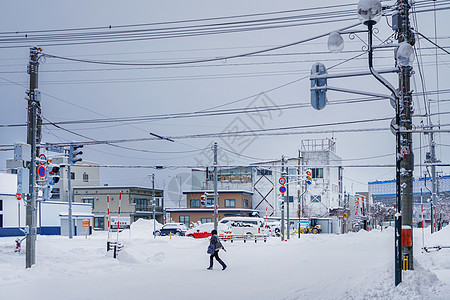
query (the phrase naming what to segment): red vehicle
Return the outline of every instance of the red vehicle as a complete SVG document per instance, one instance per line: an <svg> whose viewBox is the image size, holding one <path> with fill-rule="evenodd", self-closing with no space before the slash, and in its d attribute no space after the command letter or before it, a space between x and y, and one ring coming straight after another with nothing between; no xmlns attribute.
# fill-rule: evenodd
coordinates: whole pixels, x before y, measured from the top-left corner
<svg viewBox="0 0 450 300"><path fill-rule="evenodd" d="M196 238L207 238L211 236L211 232L214 228L214 223L205 223L190 229L186 231L185 235L189 237ZM223 239L229 238L230 237L232 233L230 228L226 225L218 223L218 236Z"/></svg>

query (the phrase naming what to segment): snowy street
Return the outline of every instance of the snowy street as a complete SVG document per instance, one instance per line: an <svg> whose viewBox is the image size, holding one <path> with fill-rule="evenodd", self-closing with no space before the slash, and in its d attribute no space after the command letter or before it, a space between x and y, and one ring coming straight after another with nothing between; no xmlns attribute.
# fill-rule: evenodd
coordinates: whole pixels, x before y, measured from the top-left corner
<svg viewBox="0 0 450 300"><path fill-rule="evenodd" d="M14 253L14 237L0 238L0 299L12 299L18 296L36 299L143 299L178 298L183 295L185 299L273 299L447 299L450 292L450 249L429 253L421 253L421 230L415 229L415 243L416 271L403 272L403 282L394 290L393 267L393 230L350 233L346 235L303 235L299 241L296 236L287 242L282 242L277 238L271 238L266 242L223 242L227 252L220 251L220 255L229 267L223 272L216 261L212 271L206 270L209 260L206 250L209 239L195 239L184 237L152 237L152 223L141 220L133 224L131 232L125 231L119 236L125 245L117 260L112 258L112 252L106 253L106 232L97 232L87 238L79 236L71 240L61 236L38 236L36 265L26 271L24 253ZM427 245L450 245L450 226L430 236L426 231L425 240Z"/></svg>

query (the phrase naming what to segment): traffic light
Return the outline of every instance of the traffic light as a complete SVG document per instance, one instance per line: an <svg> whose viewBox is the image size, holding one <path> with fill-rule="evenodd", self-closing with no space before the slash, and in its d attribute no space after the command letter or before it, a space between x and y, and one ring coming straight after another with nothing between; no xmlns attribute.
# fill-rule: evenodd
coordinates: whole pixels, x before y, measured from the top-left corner
<svg viewBox="0 0 450 300"><path fill-rule="evenodd" d="M312 182L312 171L311 169L307 169L305 173L306 175L305 180L307 184L311 184Z"/></svg>
<svg viewBox="0 0 450 300"><path fill-rule="evenodd" d="M52 186L59 182L60 178L59 174L60 166L55 164L48 164L46 168L47 185L50 186Z"/></svg>
<svg viewBox="0 0 450 300"><path fill-rule="evenodd" d="M76 156L81 155L83 154L83 151L77 149L83 148L83 145L72 145L70 146L69 155L69 162L70 164L74 164L80 161L82 161L82 158Z"/></svg>
<svg viewBox="0 0 450 300"><path fill-rule="evenodd" d="M207 196L208 195L205 194L201 195L201 202L202 206L206 206L207 202Z"/></svg>

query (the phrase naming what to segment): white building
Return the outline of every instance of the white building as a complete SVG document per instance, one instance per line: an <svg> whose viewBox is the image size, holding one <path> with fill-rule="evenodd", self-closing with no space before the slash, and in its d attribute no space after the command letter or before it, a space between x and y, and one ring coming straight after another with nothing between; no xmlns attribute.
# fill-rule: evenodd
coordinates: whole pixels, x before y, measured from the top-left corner
<svg viewBox="0 0 450 300"><path fill-rule="evenodd" d="M24 236L23 230L26 224L26 203L24 199L16 200L17 182L17 174L10 174L0 173L0 236ZM68 203L59 201L37 201L37 230L38 234L47 235L55 235L64 234L64 224L67 224ZM89 234L92 231L93 217L91 204L87 203L73 203L72 207L74 222L74 234L82 235L86 234L86 228L82 228L82 220L90 220Z"/></svg>

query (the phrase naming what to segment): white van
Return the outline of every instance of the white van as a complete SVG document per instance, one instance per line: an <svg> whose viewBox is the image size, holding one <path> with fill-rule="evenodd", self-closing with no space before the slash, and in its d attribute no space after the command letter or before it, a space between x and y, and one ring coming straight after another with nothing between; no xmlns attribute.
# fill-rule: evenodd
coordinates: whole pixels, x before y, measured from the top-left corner
<svg viewBox="0 0 450 300"><path fill-rule="evenodd" d="M218 222L227 225L230 227L233 235L251 235L264 234L264 219L256 217L225 217Z"/></svg>

